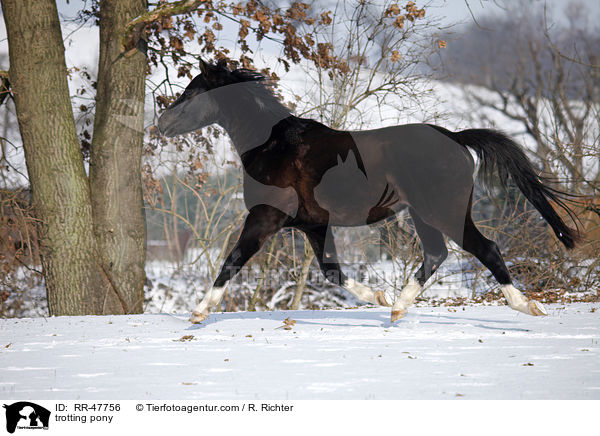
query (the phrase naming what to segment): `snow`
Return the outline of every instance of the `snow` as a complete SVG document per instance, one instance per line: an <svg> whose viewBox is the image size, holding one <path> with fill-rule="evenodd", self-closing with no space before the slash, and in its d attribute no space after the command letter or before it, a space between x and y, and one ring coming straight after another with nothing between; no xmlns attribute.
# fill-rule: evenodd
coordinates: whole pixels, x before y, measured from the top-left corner
<svg viewBox="0 0 600 436"><path fill-rule="evenodd" d="M151 314L123 316L0 319L0 354L4 370L0 378L1 395L17 399L102 399L106 398L137 399L481 399L600 399L599 316L594 304L572 304L565 306L551 305L548 318L534 318L498 306L440 307L415 307L399 324L389 325L389 309L367 308L335 310L216 313L203 325L190 326L187 314ZM362 128L429 120L452 129L489 125L500 127L513 135L531 151L534 143L522 133L520 124L496 112L479 108L469 94L493 101L496 96L486 89L432 81L422 83L423 98L401 112L405 98L389 99L382 108L375 97L363 103L364 118L352 120ZM211 281L194 270L177 273L164 264L148 262L147 270L153 286L147 294L146 312L179 312L191 309ZM97 29L84 28L66 38L67 66L87 66L92 75L97 65L97 48ZM291 101L294 95L308 96L312 85L306 71L296 66L288 74L281 73L280 91ZM26 276L18 271L23 291L14 298L23 298L22 310L32 316L46 313L43 285L25 285ZM440 298L471 295L472 291L460 273L456 281L432 282L426 295ZM403 278L390 262L372 265L392 285ZM313 291L325 301L348 306L357 302L343 299L329 289ZM218 163L234 159L227 139L222 137L216 145ZM22 150L9 148L8 159L25 173ZM171 172L173 162L181 158L164 149L159 160ZM438 275L449 276L461 264L460 259L448 260ZM297 321L290 331L279 328L286 317ZM275 56L262 47L262 63L269 64ZM151 94L147 95L148 124L153 124ZM69 83L72 91L83 84L77 73ZM289 298L293 291L282 288L276 296ZM0 53L6 53L7 41L0 41ZM207 269L200 261L197 270ZM0 20L0 34L6 33ZM66 25L63 35L71 33Z"/></svg>
<svg viewBox="0 0 600 436"><path fill-rule="evenodd" d="M0 378L0 395L6 398L21 399L249 399L600 399L600 311L597 304L576 303L564 306L549 305L549 317L537 318L517 313L505 306L415 307L398 324L390 325L388 308L366 308L337 310L216 313L201 325L189 325L186 315L159 314L11 319L0 320L0 354L4 369ZM282 328L285 318L296 321L289 330Z"/></svg>

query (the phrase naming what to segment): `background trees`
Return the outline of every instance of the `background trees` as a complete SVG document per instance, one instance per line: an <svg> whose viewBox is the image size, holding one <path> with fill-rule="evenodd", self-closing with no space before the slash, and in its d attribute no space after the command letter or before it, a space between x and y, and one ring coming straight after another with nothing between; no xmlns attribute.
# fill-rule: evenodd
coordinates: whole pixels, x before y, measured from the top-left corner
<svg viewBox="0 0 600 436"><path fill-rule="evenodd" d="M483 86L493 92L483 93L467 89L474 105L482 107L480 121L490 123L497 114L509 119L515 127L532 141L541 169L569 191L588 195L598 191L600 178L598 128L600 97L600 33L587 18L590 12L583 3L569 2L560 10L552 10L555 23L549 16L550 12L543 9L523 10L519 4L512 3L505 16L481 19L478 24L472 23L464 30L464 37L450 44L443 56L447 74L455 81Z"/></svg>
<svg viewBox="0 0 600 436"><path fill-rule="evenodd" d="M600 169L600 43L600 34L592 18L593 12L585 3L570 2L551 10L544 8L525 9L517 2L509 2L506 15L484 18L467 26L459 39L449 38L448 49L442 53L442 62L447 79L461 83L468 107L474 108L461 124L494 126L518 137L542 174L551 179L555 187L581 196L570 203L579 218L577 224L587 236L579 248L569 254L557 247L553 239L548 239L539 222L538 217L517 194L511 191L495 206L482 196L480 203L487 203L487 209L481 217L497 236L505 241L513 273L526 287L591 290L597 288L598 254L600 250L600 211L598 204ZM508 225L502 225L495 217L509 216ZM503 190L496 190L495 195L503 196Z"/></svg>

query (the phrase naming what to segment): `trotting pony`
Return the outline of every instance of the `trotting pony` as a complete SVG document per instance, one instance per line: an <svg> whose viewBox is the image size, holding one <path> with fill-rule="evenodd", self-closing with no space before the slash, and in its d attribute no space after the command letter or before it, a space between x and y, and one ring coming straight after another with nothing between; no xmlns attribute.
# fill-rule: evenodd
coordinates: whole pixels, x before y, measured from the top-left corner
<svg viewBox="0 0 600 436"><path fill-rule="evenodd" d="M297 228L306 234L326 279L342 286L362 301L392 307L391 320L395 321L404 316L426 282L447 257L444 234L475 256L492 272L511 308L534 316L547 314L541 303L527 299L513 284L497 245L482 235L471 218L473 188L474 160L468 148L477 154L486 177L496 173L505 182L509 176L552 228L559 240L568 248L573 248L580 236L578 231L568 227L550 204L549 199L572 214L560 198L564 194L545 185L520 147L503 133L487 129L468 129L457 133L429 124L411 124L364 131L341 131L332 129L314 120L298 118L276 99L260 74L245 69L229 70L224 63L212 64L201 62L201 74L194 78L181 95L160 116L157 127L167 137L184 134L217 123L227 131L241 159L244 170L244 199L249 212L238 240L225 262L213 285L193 312L190 321L196 324L206 319L211 309L220 303L227 283L261 247L266 239L285 227ZM345 276L338 262L331 226L351 226L368 225L390 217L406 207L409 211L422 245L424 263L393 302L384 294Z"/></svg>

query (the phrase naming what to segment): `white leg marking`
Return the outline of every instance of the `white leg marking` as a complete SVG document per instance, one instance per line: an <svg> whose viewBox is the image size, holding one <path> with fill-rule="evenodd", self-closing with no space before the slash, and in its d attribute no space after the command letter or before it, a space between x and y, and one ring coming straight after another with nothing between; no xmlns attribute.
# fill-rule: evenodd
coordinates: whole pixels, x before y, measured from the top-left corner
<svg viewBox="0 0 600 436"><path fill-rule="evenodd" d="M410 278L407 285L403 288L399 296L394 303L392 310L391 318L392 322L393 322L405 316L409 307L413 304L416 298L422 290L422 286L413 278Z"/></svg>
<svg viewBox="0 0 600 436"><path fill-rule="evenodd" d="M193 311L190 320L193 323L199 323L205 320L209 315L210 310L221 302L223 296L226 289L226 285L222 287L214 287L206 293L203 299L196 307Z"/></svg>
<svg viewBox="0 0 600 436"><path fill-rule="evenodd" d="M360 300L373 304L385 306L391 306L383 291L375 291L369 287L353 280L349 277L343 287L347 290Z"/></svg>
<svg viewBox="0 0 600 436"><path fill-rule="evenodd" d="M526 314L537 316L543 316L547 315L547 312L542 304L533 300L529 300L516 288L512 285L501 285L501 290L511 308Z"/></svg>

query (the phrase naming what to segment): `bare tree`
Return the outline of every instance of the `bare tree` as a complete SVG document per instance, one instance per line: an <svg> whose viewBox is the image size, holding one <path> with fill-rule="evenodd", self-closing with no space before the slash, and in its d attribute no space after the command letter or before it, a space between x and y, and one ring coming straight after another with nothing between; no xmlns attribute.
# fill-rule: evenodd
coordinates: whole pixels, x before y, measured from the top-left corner
<svg viewBox="0 0 600 436"><path fill-rule="evenodd" d="M584 20L577 20L575 14L585 14L585 6L569 3L564 10L571 25L549 25L543 11L510 10L506 16L481 20L482 30L474 26L464 34L465 44L472 49L468 56L465 48L449 50L448 56L466 55L459 61L469 72L451 67L456 79L485 86L494 92L487 93L467 88L468 94L474 103L483 109L478 112L479 121L494 123L495 115L500 114L515 122L535 144L535 152L542 171L572 193L595 195L600 187L599 139L600 101L599 83L600 71L600 36L590 28L580 27ZM479 61L492 53L494 58L488 62Z"/></svg>
<svg viewBox="0 0 600 436"><path fill-rule="evenodd" d="M563 11L553 11L558 21L551 25L550 10L523 8L521 4L512 3L505 15L480 19L452 41L445 53L445 65L448 78L462 83L470 108L470 123L508 130L512 134L521 134L542 176L552 179L556 188L578 195L572 206L578 216L578 224L588 238L573 254L557 248L554 239L540 230L538 215L511 193L489 213L478 211L488 234L508 241L506 257L513 275L527 287L547 289L590 290L597 286L598 261L600 216L597 212L600 175L600 62L600 36L585 18L587 14L585 4L570 2ZM494 218L502 215L505 224Z"/></svg>
<svg viewBox="0 0 600 436"><path fill-rule="evenodd" d="M437 39L433 36L439 23L427 18L425 8L418 8L412 0L402 7L392 2L357 1L345 2L336 2L330 25L322 37L326 42L322 49L326 54L330 51L343 60L349 67L334 76L318 65L314 68L307 68L306 72L314 85L309 92L311 99L303 99L304 104L299 103L299 114L316 117L334 128L363 128L370 123L382 124L408 118L407 111L419 104L421 98L426 91L426 78L421 65L443 45L443 41Z"/></svg>

